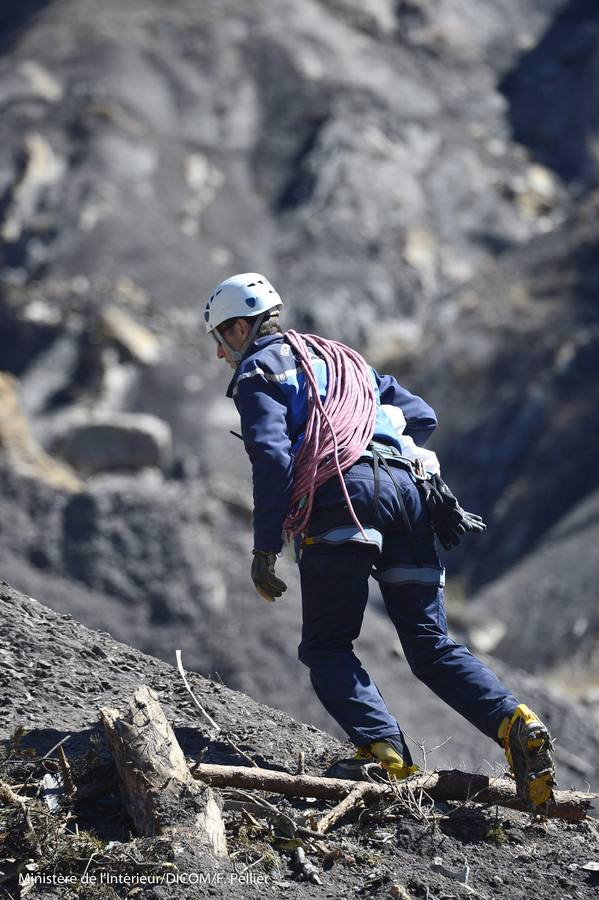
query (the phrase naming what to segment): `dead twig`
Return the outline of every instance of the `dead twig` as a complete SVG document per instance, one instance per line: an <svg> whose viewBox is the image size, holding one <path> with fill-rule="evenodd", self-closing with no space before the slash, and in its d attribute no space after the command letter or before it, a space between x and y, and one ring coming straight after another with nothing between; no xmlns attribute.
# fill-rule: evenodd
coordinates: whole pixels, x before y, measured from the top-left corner
<svg viewBox="0 0 599 900"><path fill-rule="evenodd" d="M323 835L346 814L351 809L362 800L368 786L368 782L362 782L357 784L354 788L346 797L317 822L316 830Z"/></svg>
<svg viewBox="0 0 599 900"><path fill-rule="evenodd" d="M64 744L73 735L70 734L66 735L58 742L45 754L37 760L34 768L26 778L21 787L26 787L34 776L38 769L40 764L52 755L52 753Z"/></svg>
<svg viewBox="0 0 599 900"><path fill-rule="evenodd" d="M243 798L243 803L238 807L235 806L235 800L226 801L225 808L244 808L253 813L257 814L261 814L266 817L271 818L276 822L285 824L286 837L294 838L298 836L320 840L324 839L322 833L306 827L297 823L291 816L283 812L263 798L259 798L240 790L233 790L228 793Z"/></svg>
<svg viewBox="0 0 599 900"><path fill-rule="evenodd" d="M177 649L176 654L177 667L186 688L196 706L207 720L211 726L212 732L208 735L212 739L219 733L228 745L239 755L254 767L258 767L254 760L238 747L207 712L197 699L188 682L184 668L183 669L181 650Z"/></svg>
<svg viewBox="0 0 599 900"><path fill-rule="evenodd" d="M209 723L214 733L217 734L221 732L221 728L198 701L189 684L183 667L182 660L181 649L176 649L176 658L178 671L188 692L196 706ZM213 737L212 733L209 737Z"/></svg>
<svg viewBox="0 0 599 900"><path fill-rule="evenodd" d="M429 750L427 750L425 743L418 741L406 734L415 745L419 748L422 758L422 769L423 773L427 773L427 753L431 754L444 747L449 742L452 740L452 736L448 736L444 741Z"/></svg>
<svg viewBox="0 0 599 900"><path fill-rule="evenodd" d="M277 809L274 805L270 803L262 797L256 797L241 790L234 790L229 792L244 799L253 805L258 806L263 810L266 810L279 817L286 819L291 823L295 825L295 823L289 815Z"/></svg>
<svg viewBox="0 0 599 900"><path fill-rule="evenodd" d="M250 764L253 768L258 768L257 763L247 754L243 751L231 740L227 734L222 734L226 742L233 750Z"/></svg>
<svg viewBox="0 0 599 900"><path fill-rule="evenodd" d="M240 874L240 876L243 876L246 872L252 868L257 865L265 859L265 855L263 853L259 858L249 865L244 868Z"/></svg>
<svg viewBox="0 0 599 900"><path fill-rule="evenodd" d="M264 826L260 824L256 818L246 809L242 809L242 815L247 823L253 827L260 828L264 829Z"/></svg>
<svg viewBox="0 0 599 900"><path fill-rule="evenodd" d="M9 784L3 781L0 781L0 801L6 805L19 806L28 798L23 798L18 795Z"/></svg>
<svg viewBox="0 0 599 900"><path fill-rule="evenodd" d="M23 798L19 795L15 793L8 783L0 780L0 800L5 804L17 807L21 810L24 818L27 833L33 846L34 854L38 859L42 857L42 850L33 825L30 812L27 803L32 802L30 798Z"/></svg>

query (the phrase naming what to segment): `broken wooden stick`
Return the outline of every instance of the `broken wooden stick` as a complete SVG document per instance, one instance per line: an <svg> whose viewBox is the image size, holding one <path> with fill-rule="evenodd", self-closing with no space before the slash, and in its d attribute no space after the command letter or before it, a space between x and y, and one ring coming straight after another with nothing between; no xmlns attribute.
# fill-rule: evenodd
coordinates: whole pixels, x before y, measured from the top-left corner
<svg viewBox="0 0 599 900"><path fill-rule="evenodd" d="M162 710L155 693L145 685L136 690L125 715L116 710L104 708L100 709L100 718L106 732L108 743L115 759L123 800L139 834L144 836L165 835L188 838L203 844L218 856L227 856L225 833L220 809L210 788L198 785L191 775L182 750Z"/></svg>
<svg viewBox="0 0 599 900"><path fill-rule="evenodd" d="M306 857L305 851L302 847L298 847L295 852L296 864L299 870L301 877L307 881L316 884L321 885L322 883L318 873L318 869Z"/></svg>
<svg viewBox="0 0 599 900"><path fill-rule="evenodd" d="M63 748L61 744L57 749L58 760L61 771L65 792L71 798L76 792L76 788L73 780L71 767L69 763Z"/></svg>
<svg viewBox="0 0 599 900"><path fill-rule="evenodd" d="M0 780L0 802L5 805L22 806L29 798L18 795L10 785L6 782Z"/></svg>
<svg viewBox="0 0 599 900"><path fill-rule="evenodd" d="M360 782L348 793L346 797L317 822L316 828L319 833L324 834L337 822L353 807L362 800L365 793L365 789L369 786L369 782Z"/></svg>
<svg viewBox="0 0 599 900"><path fill-rule="evenodd" d="M360 795L365 801L382 798L401 799L402 792L409 796L416 790L422 790L434 800L472 801L483 804L493 804L528 812L526 805L517 797L514 782L509 779L462 772L458 770L448 770L417 775L391 784L381 784L366 782ZM340 799L356 789L356 781L304 775L290 775L284 772L254 768L202 764L195 770L195 777L215 787L232 787L267 791L293 796L304 796L325 799ZM599 794L573 791L555 791L555 800L548 805L547 816L572 821L579 821L585 818L593 800L598 798Z"/></svg>

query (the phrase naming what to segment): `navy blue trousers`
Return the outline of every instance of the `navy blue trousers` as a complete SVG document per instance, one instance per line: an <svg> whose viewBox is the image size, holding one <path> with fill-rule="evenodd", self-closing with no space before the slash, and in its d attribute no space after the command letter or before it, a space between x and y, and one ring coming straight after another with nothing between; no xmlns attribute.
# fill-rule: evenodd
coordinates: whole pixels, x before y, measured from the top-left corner
<svg viewBox="0 0 599 900"><path fill-rule="evenodd" d="M412 760L398 723L389 712L381 693L353 651L353 643L359 636L368 597L368 583L371 573L379 582L387 613L399 636L405 656L414 674L444 701L494 741L504 716L511 715L520 702L507 691L495 674L465 647L448 637L443 591L444 573L437 551L430 521L414 482L404 470L393 469L393 483L386 472L380 471L379 496L375 496L373 470L368 463L355 464L344 476L351 501L361 523L380 535L379 546L352 541L334 542L345 537L352 522L337 477L331 479L316 492L309 534L319 540L304 548L299 563L301 580L303 621L299 658L309 668L312 684L323 706L357 746L394 736L403 744L406 763ZM413 531L409 534L402 516L398 489L403 499Z"/></svg>

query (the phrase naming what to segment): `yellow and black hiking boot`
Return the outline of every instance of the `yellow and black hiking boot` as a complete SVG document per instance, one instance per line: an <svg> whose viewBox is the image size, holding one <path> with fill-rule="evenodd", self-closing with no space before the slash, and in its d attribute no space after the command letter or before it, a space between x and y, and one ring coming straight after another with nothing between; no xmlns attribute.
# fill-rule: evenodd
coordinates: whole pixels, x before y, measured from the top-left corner
<svg viewBox="0 0 599 900"><path fill-rule="evenodd" d="M339 760L335 763L324 773L325 777L330 777L355 780L383 780L387 781L404 779L418 771L418 766L411 764L407 764L399 752L387 741L378 741L359 748L353 758Z"/></svg>
<svg viewBox="0 0 599 900"><path fill-rule="evenodd" d="M543 813L548 803L553 797L553 789L555 778L552 741L548 730L538 717L526 705L520 704L511 717L506 717L501 724L498 735L503 747L511 770L516 782L516 791L521 800L525 802L532 812Z"/></svg>
<svg viewBox="0 0 599 900"><path fill-rule="evenodd" d="M410 763L406 763L401 755L390 742L383 740L358 748L355 758L378 762L387 773L390 779L400 780L408 777L414 774L418 771L418 766Z"/></svg>

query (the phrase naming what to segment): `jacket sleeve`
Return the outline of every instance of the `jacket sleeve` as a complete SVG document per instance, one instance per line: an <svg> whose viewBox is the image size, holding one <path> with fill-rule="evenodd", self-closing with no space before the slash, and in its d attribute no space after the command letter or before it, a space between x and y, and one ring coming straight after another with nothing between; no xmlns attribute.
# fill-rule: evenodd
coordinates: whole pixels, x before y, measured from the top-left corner
<svg viewBox="0 0 599 900"><path fill-rule="evenodd" d="M373 369L380 395L381 403L395 406L401 409L406 420L405 434L413 438L416 444L420 446L424 445L437 426L437 418L435 412L422 398L409 392L399 384L393 376L387 375L380 375Z"/></svg>
<svg viewBox="0 0 599 900"><path fill-rule="evenodd" d="M292 466L291 445L287 425L287 408L278 384L268 381L261 373L238 381L235 402L241 418L241 429L245 447L251 462L252 470L254 509L253 519L254 533L254 549L278 553L283 545L282 530L289 506L292 483Z"/></svg>

